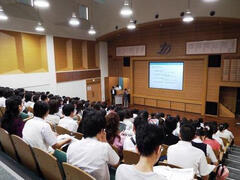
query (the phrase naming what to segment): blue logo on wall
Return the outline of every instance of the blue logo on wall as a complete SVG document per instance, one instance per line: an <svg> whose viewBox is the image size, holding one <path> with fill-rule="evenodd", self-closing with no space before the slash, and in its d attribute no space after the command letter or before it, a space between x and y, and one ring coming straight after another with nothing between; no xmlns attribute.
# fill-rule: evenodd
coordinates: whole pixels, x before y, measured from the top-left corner
<svg viewBox="0 0 240 180"><path fill-rule="evenodd" d="M160 51L156 52L159 54L164 55L168 54L171 50L171 45L166 43L165 41L160 47Z"/></svg>

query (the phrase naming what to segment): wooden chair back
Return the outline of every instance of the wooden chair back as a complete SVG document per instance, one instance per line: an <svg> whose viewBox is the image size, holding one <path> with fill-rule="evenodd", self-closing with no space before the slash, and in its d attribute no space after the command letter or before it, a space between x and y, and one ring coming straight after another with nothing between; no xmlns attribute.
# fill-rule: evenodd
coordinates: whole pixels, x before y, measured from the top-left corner
<svg viewBox="0 0 240 180"><path fill-rule="evenodd" d="M111 144L112 149L118 154L119 154L118 149L118 148L112 145Z"/></svg>
<svg viewBox="0 0 240 180"><path fill-rule="evenodd" d="M211 164L211 159L208 157L206 157L207 163L210 164Z"/></svg>
<svg viewBox="0 0 240 180"><path fill-rule="evenodd" d="M33 108L29 106L28 108L27 106L27 111L33 113L34 113Z"/></svg>
<svg viewBox="0 0 240 180"><path fill-rule="evenodd" d="M22 164L31 170L38 174L39 174L39 170L31 148L28 144L23 141L23 139L15 135L11 135L12 140L15 147L17 153Z"/></svg>
<svg viewBox="0 0 240 180"><path fill-rule="evenodd" d="M228 141L228 139L224 138L221 137L221 138L223 141L224 146L227 147Z"/></svg>
<svg viewBox="0 0 240 180"><path fill-rule="evenodd" d="M72 135L74 134L70 131L60 126L56 126L56 130L57 134L61 135L64 134Z"/></svg>
<svg viewBox="0 0 240 180"><path fill-rule="evenodd" d="M37 161L39 165L40 170L42 174L46 180L62 180L63 178L60 169L58 165L57 159L52 155L40 149L36 148L32 148Z"/></svg>
<svg viewBox="0 0 240 180"><path fill-rule="evenodd" d="M29 120L34 118L34 116L31 116L25 119L23 119L23 122L27 122Z"/></svg>
<svg viewBox="0 0 240 180"><path fill-rule="evenodd" d="M14 145L13 144L12 140L8 132L5 130L1 128L0 129L0 141L4 151L10 156L14 159L17 160L17 156Z"/></svg>
<svg viewBox="0 0 240 180"><path fill-rule="evenodd" d="M96 179L89 174L85 172L79 168L71 165L67 163L63 163L62 166L63 164L64 173L65 171L66 180L75 180L79 179L86 180L94 180Z"/></svg>
<svg viewBox="0 0 240 180"><path fill-rule="evenodd" d="M71 132L74 137L79 140L81 140L83 136L83 134L81 133L75 132Z"/></svg>
<svg viewBox="0 0 240 180"><path fill-rule="evenodd" d="M138 153L130 151L124 150L123 151L123 159L125 164L131 164L129 165L133 164L137 164L139 160L140 156Z"/></svg>
<svg viewBox="0 0 240 180"><path fill-rule="evenodd" d="M5 112L5 107L0 107L0 117L1 119L4 114Z"/></svg>
<svg viewBox="0 0 240 180"><path fill-rule="evenodd" d="M220 151L216 150L213 150L215 155L218 160L220 159Z"/></svg>
<svg viewBox="0 0 240 180"><path fill-rule="evenodd" d="M168 145L162 144L163 151L161 152L161 156L167 156Z"/></svg>
<svg viewBox="0 0 240 180"><path fill-rule="evenodd" d="M168 167L172 168L183 169L180 167L175 165L162 162L159 162L158 165L161 166L170 166Z"/></svg>

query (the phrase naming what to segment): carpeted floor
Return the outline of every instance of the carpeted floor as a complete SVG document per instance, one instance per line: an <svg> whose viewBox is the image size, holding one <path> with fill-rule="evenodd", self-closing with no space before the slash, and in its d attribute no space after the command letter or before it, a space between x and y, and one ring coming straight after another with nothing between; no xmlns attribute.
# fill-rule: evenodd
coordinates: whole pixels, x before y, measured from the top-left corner
<svg viewBox="0 0 240 180"><path fill-rule="evenodd" d="M229 175L228 180L240 180L240 146L233 146L230 151L228 155L228 157L225 162L229 170Z"/></svg>

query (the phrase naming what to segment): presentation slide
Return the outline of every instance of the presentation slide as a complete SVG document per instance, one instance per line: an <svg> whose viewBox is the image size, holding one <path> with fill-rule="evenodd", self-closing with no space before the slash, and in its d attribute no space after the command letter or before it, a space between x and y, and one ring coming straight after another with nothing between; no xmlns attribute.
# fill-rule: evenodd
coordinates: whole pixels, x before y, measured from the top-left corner
<svg viewBox="0 0 240 180"><path fill-rule="evenodd" d="M183 90L183 73L184 63L182 62L150 62L149 65L149 88L159 88L164 89L179 90Z"/></svg>

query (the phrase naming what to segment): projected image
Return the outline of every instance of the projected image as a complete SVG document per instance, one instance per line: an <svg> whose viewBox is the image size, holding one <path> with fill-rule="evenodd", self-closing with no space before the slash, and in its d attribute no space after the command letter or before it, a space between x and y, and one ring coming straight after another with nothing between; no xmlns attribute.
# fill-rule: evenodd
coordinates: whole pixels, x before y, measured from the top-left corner
<svg viewBox="0 0 240 180"><path fill-rule="evenodd" d="M149 65L149 88L159 88L164 89L179 90L183 90L183 73L184 63L182 62L150 62Z"/></svg>

